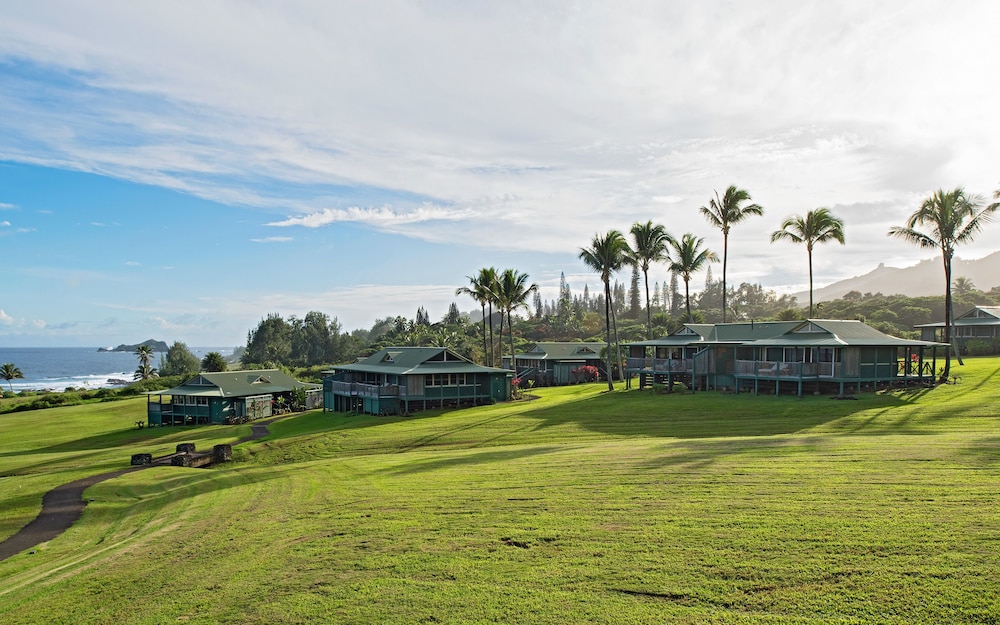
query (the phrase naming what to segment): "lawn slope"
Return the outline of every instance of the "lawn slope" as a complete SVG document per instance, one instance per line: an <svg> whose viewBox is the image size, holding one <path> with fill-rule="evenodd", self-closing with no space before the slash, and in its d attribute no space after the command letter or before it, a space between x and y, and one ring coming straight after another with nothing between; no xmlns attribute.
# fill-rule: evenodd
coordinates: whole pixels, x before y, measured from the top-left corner
<svg viewBox="0 0 1000 625"><path fill-rule="evenodd" d="M963 383L927 390L861 395L855 401L714 394L662 396L636 391L606 393L596 384L535 391L539 399L451 412L424 412L409 418L364 417L314 412L272 424L272 437L237 447L237 463L208 470L155 467L97 484L86 493L92 500L79 524L31 554L23 553L0 564L0 621L7 623L303 623L307 622L744 623L982 623L1000 620L996 575L1000 568L1000 416L1000 359L970 359L962 370ZM119 467L132 452L202 436L205 444L239 437L237 429L203 428L172 432L126 429L132 417L79 426L79 437L32 445L27 423L0 422L20 444L3 452L0 504L24 512L32 503L10 486L30 477L33 491L91 467Z"/></svg>

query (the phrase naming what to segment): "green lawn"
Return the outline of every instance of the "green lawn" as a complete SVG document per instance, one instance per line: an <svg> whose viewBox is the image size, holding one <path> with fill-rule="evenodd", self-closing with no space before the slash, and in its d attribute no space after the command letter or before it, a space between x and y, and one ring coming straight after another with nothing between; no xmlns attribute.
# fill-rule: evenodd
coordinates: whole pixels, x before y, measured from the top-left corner
<svg viewBox="0 0 1000 625"><path fill-rule="evenodd" d="M856 401L705 393L668 396L636 391L605 393L600 384L537 390L536 400L406 418L364 417L315 412L274 423L271 437L235 448L238 462L209 470L168 467L145 469L95 486L83 519L62 537L0 563L0 623L434 623L838 623L997 623L1000 619L1000 358L966 360L961 383L931 390L859 395ZM0 416L0 537L9 535L35 515L45 488L88 474L126 466L131 452L169 452L177 442L196 441L200 448L237 439L247 428L134 429L145 405L143 400Z"/></svg>

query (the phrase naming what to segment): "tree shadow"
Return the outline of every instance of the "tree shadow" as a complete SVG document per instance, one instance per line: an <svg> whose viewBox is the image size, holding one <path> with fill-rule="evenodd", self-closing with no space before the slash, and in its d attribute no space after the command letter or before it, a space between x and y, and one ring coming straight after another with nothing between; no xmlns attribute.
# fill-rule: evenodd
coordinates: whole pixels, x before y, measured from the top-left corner
<svg viewBox="0 0 1000 625"><path fill-rule="evenodd" d="M504 462L567 450L566 446L533 446L514 449L498 449L489 451L467 452L451 450L448 456L443 458L421 459L408 460L405 464L379 471L382 473L399 476L421 473L453 468L500 462Z"/></svg>
<svg viewBox="0 0 1000 625"><path fill-rule="evenodd" d="M567 404L541 408L523 413L526 417L538 419L540 428L574 425L592 431L615 436L632 437L636 436L690 439L728 437L763 437L799 433L875 408L887 409L904 404L902 400L892 395L861 394L853 401L833 401L829 396L809 397L736 395L707 392L685 395L656 395L649 391L634 391L605 393Z"/></svg>

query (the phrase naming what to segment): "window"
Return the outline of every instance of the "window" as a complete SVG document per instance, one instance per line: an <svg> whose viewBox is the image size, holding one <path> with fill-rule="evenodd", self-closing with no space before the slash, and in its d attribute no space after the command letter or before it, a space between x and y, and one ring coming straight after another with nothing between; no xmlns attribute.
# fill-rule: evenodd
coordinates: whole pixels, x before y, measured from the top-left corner
<svg viewBox="0 0 1000 625"><path fill-rule="evenodd" d="M425 376L425 387L459 386L468 384L467 378L467 374L463 373L451 374L429 374Z"/></svg>

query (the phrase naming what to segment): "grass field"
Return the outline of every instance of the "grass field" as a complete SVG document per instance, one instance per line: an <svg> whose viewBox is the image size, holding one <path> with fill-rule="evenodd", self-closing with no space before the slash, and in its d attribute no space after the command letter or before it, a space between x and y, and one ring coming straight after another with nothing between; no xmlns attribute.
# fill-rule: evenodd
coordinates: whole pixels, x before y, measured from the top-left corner
<svg viewBox="0 0 1000 625"><path fill-rule="evenodd" d="M212 469L150 468L101 483L86 491L91 501L81 521L59 538L0 563L0 622L7 623L467 623L1000 623L1000 358L966 360L961 383L928 390L859 395L856 401L705 393L667 396L637 391L602 392L600 384L537 390L538 399L445 413L428 411L406 419L312 412L275 423L270 438L236 447L237 462ZM135 430L146 404L142 400L0 415L0 537L9 536L36 514L44 490L82 475L125 467L132 452L169 452L177 442L195 441L200 448L237 439L247 427Z"/></svg>

